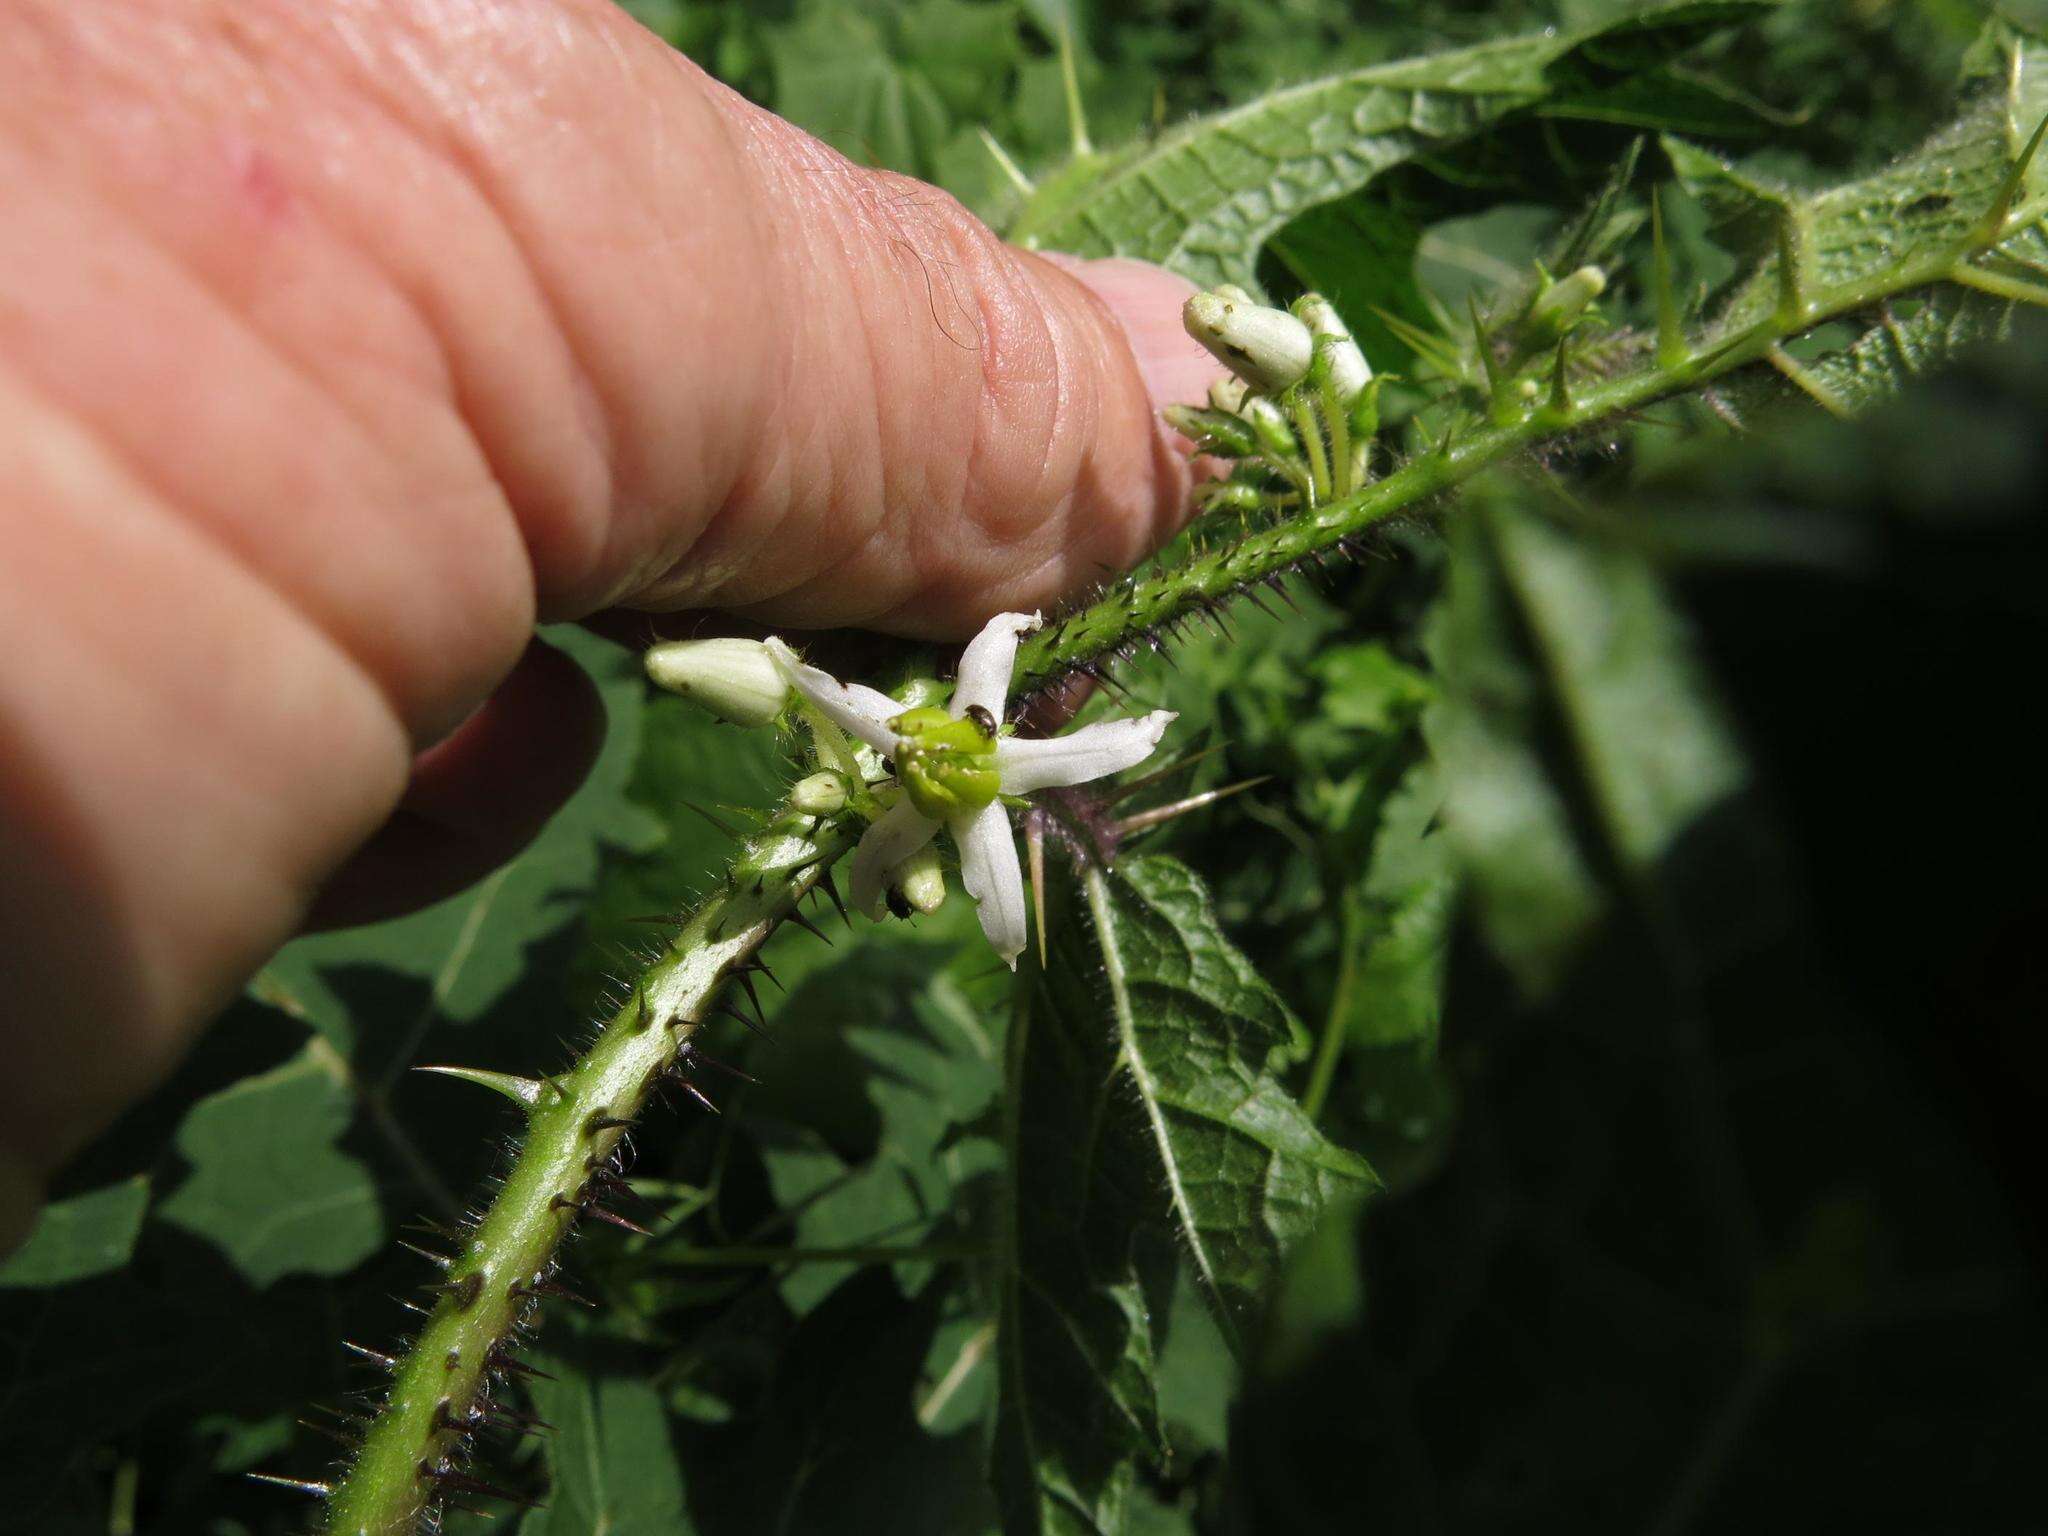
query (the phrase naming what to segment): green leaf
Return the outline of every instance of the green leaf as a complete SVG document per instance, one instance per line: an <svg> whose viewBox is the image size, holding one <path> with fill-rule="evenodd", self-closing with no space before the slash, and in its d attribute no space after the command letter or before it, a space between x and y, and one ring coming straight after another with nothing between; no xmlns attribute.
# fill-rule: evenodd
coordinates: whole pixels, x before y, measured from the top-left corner
<svg viewBox="0 0 2048 1536"><path fill-rule="evenodd" d="M1268 239L1304 211L1354 193L1395 165L1444 148L1601 71L1642 68L1728 24L1755 16L1766 6L1732 3L1677 4L1617 22L1496 42L1368 68L1275 92L1233 111L1201 119L1044 189L1011 229L1023 244L1089 256L1126 255L1164 264L1205 285L1228 281L1253 285L1258 254Z"/></svg>
<svg viewBox="0 0 2048 1536"><path fill-rule="evenodd" d="M1352 1089L1348 1106L1362 1132L1363 1148L1393 1190L1405 1188L1433 1163L1452 1129L1453 1096L1438 1054L1451 926L1457 910L1458 873L1447 837L1438 824L1442 795L1438 777L1428 762L1417 763L1385 802L1365 878L1341 895L1344 949L1329 1027L1344 1032Z"/></svg>
<svg viewBox="0 0 2048 1536"><path fill-rule="evenodd" d="M213 1243L258 1287L291 1274L341 1274L354 1267L379 1246L385 1232L375 1185L361 1162L333 1146L352 1118L354 1106L345 1068L324 1041L315 1040L288 1063L198 1101L181 1126L175 1144L193 1168L189 1178L158 1208L160 1217Z"/></svg>
<svg viewBox="0 0 2048 1536"><path fill-rule="evenodd" d="M1015 14L1009 7L973 6L954 0L918 0L914 5L870 11L837 4L807 4L793 21L765 30L765 44L774 69L774 107L857 161L931 178L959 120L1002 95L1022 49Z"/></svg>
<svg viewBox="0 0 2048 1536"><path fill-rule="evenodd" d="M649 919L688 910L725 872L737 844L717 822L744 829L751 812L771 805L792 777L774 732L724 725L685 700L666 694L653 697L644 708L625 796L646 818L650 833L630 847L607 844L602 869L583 912L583 942L573 970L572 997L590 997L600 992L605 977L620 970L620 954L630 954L662 929Z"/></svg>
<svg viewBox="0 0 2048 1536"><path fill-rule="evenodd" d="M1428 764L1418 763L1388 799L1373 848L1372 862L1359 888L1364 898L1378 907L1381 917L1349 1027L1360 1043L1376 1045L1434 1040L1440 1015L1443 951L1456 881L1450 850L1437 822L1442 800L1441 785Z"/></svg>
<svg viewBox="0 0 2048 1536"><path fill-rule="evenodd" d="M1812 194L1725 162L1707 150L1667 135L1662 144L1682 185L1760 258L1728 300L1719 323L1730 334L1768 315L1779 302L1783 254L1774 247L1783 222L1796 220L1808 282L1832 286L1874 280L1905 262L1940 256L1963 244L1991 206L2034 128L2048 113L2048 44L1996 22L1973 51L1968 77L1979 89L1970 109L1916 150L1871 175ZM1899 392L1912 378L1938 367L1972 344L2006 334L2015 305L2010 298L1944 284L1880 304L1832 345L1795 348L1793 360L1779 362L1782 378L1759 368L1716 390L1723 413L1742 420L1764 405L1807 396L1839 414L1851 414ZM1993 276L2013 279L2048 302L2048 240L2037 220L1976 265ZM2037 157L2015 202L2039 196L2048 172Z"/></svg>
<svg viewBox="0 0 2048 1536"><path fill-rule="evenodd" d="M555 1380L535 1379L531 1387L537 1415L557 1427L547 1443L552 1488L546 1508L524 1527L530 1536L684 1536L696 1529L685 1504L682 1476L660 1395L646 1380L630 1376L592 1375L572 1363L550 1357Z"/></svg>
<svg viewBox="0 0 2048 1536"><path fill-rule="evenodd" d="M145 1174L47 1205L25 1245L0 1264L0 1288L42 1287L63 1284L116 1270L127 1263L141 1228L150 1193L150 1178Z"/></svg>
<svg viewBox="0 0 2048 1536"><path fill-rule="evenodd" d="M1647 882L1678 836L1745 784L1746 769L1654 572L1634 551L1573 536L1505 501L1479 499L1454 522L1452 573L1429 639L1445 692L1425 718L1425 731L1444 786L1444 814L1453 847L1472 882L1490 938L1504 960L1532 994L1547 992L1610 909L1610 869L1631 883Z"/></svg>
<svg viewBox="0 0 2048 1536"><path fill-rule="evenodd" d="M770 1017L777 1048L756 1053L753 1064L764 1080L747 1098L747 1119L778 1205L793 1214L793 1240L799 1248L913 1247L933 1237L957 1237L964 1187L992 1170L995 1152L988 1139L961 1132L985 1113L1000 1087L1000 1031L989 1028L989 984L963 973L987 971L987 948L966 949L883 931L868 936L846 958L813 970ZM779 1287L792 1311L805 1314L847 1277L853 1265L821 1262L794 1266ZM908 1260L894 1266L906 1290L915 1289L930 1274L930 1263ZM929 926L971 924L964 902Z"/></svg>
<svg viewBox="0 0 2048 1536"><path fill-rule="evenodd" d="M1325 1141L1274 1075L1306 1054L1306 1037L1283 1001L1220 932L1207 891L1193 871L1173 859L1156 856L1126 859L1113 875L1089 877L1089 908L1104 967L1120 1071L1139 1100L1145 1138L1164 1187L1172 1232L1187 1252L1198 1286L1230 1333L1263 1299L1285 1251L1309 1232L1338 1188L1373 1177L1362 1159Z"/></svg>
<svg viewBox="0 0 2048 1536"><path fill-rule="evenodd" d="M1302 1052L1301 1030L1283 1003L1221 933L1206 891L1186 867L1159 856L1125 859L1114 873L1086 873L1086 910L1056 916L1057 954L1049 969L1032 971L1013 1031L1008 1111L1011 1179L1003 1268L995 1477L1009 1532L1120 1531L1139 1464L1165 1455L1157 1382L1165 1305L1179 1252L1226 1336L1237 1336L1274 1281L1281 1261L1334 1199L1371 1181L1364 1161L1324 1141L1275 1076Z"/></svg>
<svg viewBox="0 0 2048 1536"><path fill-rule="evenodd" d="M1210 1308L1192 1285L1184 1264L1172 1296L1166 1341L1159 1360L1159 1386L1162 1414L1174 1439L1176 1451L1224 1452L1228 1444L1228 1414L1240 1377L1239 1363Z"/></svg>
<svg viewBox="0 0 2048 1536"><path fill-rule="evenodd" d="M950 1275L906 1295L886 1269L869 1269L838 1288L783 1340L772 1387L743 1456L719 1446L733 1473L732 1503L716 1526L728 1531L887 1533L891 1536L981 1536L993 1525L993 1509L974 1435L940 1438L925 1431L914 1416L921 1365L928 1356Z"/></svg>
<svg viewBox="0 0 2048 1536"><path fill-rule="evenodd" d="M1840 414L1856 414L1901 394L1914 380L1941 369L1970 347L2010 337L2017 306L2009 301L1950 285L1917 292L1879 307L1875 319L1849 342L1797 360L1798 382L1762 369L1746 370L1712 392L1723 415L1745 425L1760 425L1764 412L1793 403L1811 407L1817 397ZM2008 243L2036 245L2048 256L2048 245L2032 234Z"/></svg>
<svg viewBox="0 0 2048 1536"><path fill-rule="evenodd" d="M1086 945L1071 907L1062 912L1052 971L1033 974L1011 1025L1005 1232L998 1278L997 1402L991 1473L1007 1536L1108 1536L1123 1530L1139 1461L1156 1462L1167 1453L1157 1388L1162 1326L1175 1267L1172 1249L1157 1237L1151 1189L1143 1177L1149 1151L1127 1105L1106 1089L1113 1055L1085 977Z"/></svg>
<svg viewBox="0 0 2048 1536"><path fill-rule="evenodd" d="M1298 288L1323 292L1347 320L1364 351L1381 373L1408 368L1411 349L1382 318L1382 312L1424 329L1434 323L1416 277L1416 256L1423 234L1417 211L1380 195L1375 189L1307 210L1271 238L1266 247L1267 260L1277 262Z"/></svg>
<svg viewBox="0 0 2048 1536"><path fill-rule="evenodd" d="M1712 78L1666 66L1606 84L1560 93L1538 109L1544 117L1606 123L1655 131L1668 131L1728 138L1755 138L1768 132L1773 124L1759 105L1719 86Z"/></svg>

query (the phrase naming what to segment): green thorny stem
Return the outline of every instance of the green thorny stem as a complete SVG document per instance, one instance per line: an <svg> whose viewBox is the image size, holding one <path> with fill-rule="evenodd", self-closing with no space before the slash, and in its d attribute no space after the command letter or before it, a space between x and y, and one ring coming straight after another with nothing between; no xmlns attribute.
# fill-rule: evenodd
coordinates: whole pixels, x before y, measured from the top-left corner
<svg viewBox="0 0 2048 1536"><path fill-rule="evenodd" d="M1799 245L1788 244L1780 264L1780 303L1762 320L1728 333L1711 327L1689 338L1667 327L1634 371L1582 384L1571 383L1560 357L1543 398L1527 403L1495 397L1494 412L1456 427L1439 443L1384 478L1347 496L1315 505L1167 570L1121 582L1099 600L1054 622L1020 646L1015 690L1020 695L1038 692L1170 632L1176 625L1264 582L1273 582L1524 450L1707 384L1754 363L1785 367L1781 346L1825 322L1937 284L1952 283L2014 302L2048 303L2048 294L1970 264L2048 215L2048 204L2037 202L2002 216L1998 207L1956 248L1913 258L1857 280L1830 285L1809 282Z"/></svg>
<svg viewBox="0 0 2048 1536"><path fill-rule="evenodd" d="M393 1387L344 1478L332 1490L326 1530L336 1536L411 1536L444 1492L465 1489L460 1459L467 1436L486 1420L489 1392L550 1283L558 1248L607 1173L620 1139L712 1008L715 995L859 838L858 809L816 819L784 807L764 831L746 842L725 884L688 918L584 1056L562 1075L526 1085L510 1078L499 1085L529 1105L528 1134L497 1197L450 1261L437 1300L411 1350L396 1362ZM1949 251L1911 258L1883 272L1833 286L1808 283L1797 242L1784 245L1776 309L1738 331L1679 335L1663 300L1655 348L1636 371L1574 387L1560 365L1545 399L1492 412L1384 478L1153 576L1132 580L1025 641L1018 658L1015 692L1043 690L1259 583L1275 580L1520 451L1772 359L1782 344L1826 321L1938 283L1958 283L2018 301L2042 296L2006 292L1971 262L2043 217L2043 205L2011 212L2008 192L1969 238ZM824 756L852 760L850 747L820 739Z"/></svg>
<svg viewBox="0 0 2048 1536"><path fill-rule="evenodd" d="M467 1436L485 1422L490 1391L549 1284L559 1246L608 1174L622 1136L705 1020L720 985L739 971L857 839L863 823L853 811L816 819L783 807L765 829L745 842L725 883L697 908L633 985L633 992L581 1059L560 1076L532 1082L505 1078L496 1085L528 1105L527 1134L499 1193L450 1260L434 1306L410 1351L397 1363L388 1401L369 1426L351 1467L332 1492L325 1530L338 1536L411 1536L444 1493L465 1489L461 1453Z"/></svg>

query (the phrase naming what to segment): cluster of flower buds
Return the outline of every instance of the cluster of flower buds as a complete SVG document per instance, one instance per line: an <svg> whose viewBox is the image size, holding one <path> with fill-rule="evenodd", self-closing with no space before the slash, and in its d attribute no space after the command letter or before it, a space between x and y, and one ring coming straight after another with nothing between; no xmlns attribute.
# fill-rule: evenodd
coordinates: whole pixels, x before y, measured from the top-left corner
<svg viewBox="0 0 2048 1536"><path fill-rule="evenodd" d="M1176 406L1165 412L1168 422L1207 452L1220 457L1292 464L1306 452L1311 463L1323 463L1323 436L1328 436L1331 460L1343 460L1318 471L1333 483L1316 482L1318 491L1343 490L1364 482L1370 441L1378 427L1378 384L1361 348L1333 304L1320 293L1305 293L1287 310L1261 304L1241 287L1226 284L1190 297L1183 309L1185 330L1232 372L1211 388L1207 407ZM1256 505L1261 497L1255 485L1240 481L1217 485L1206 494L1209 505ZM1316 434L1318 441L1305 444L1302 433Z"/></svg>
<svg viewBox="0 0 2048 1536"><path fill-rule="evenodd" d="M1263 305L1237 285L1224 285L1192 296L1183 308L1183 323L1189 334L1229 369L1245 388L1269 397L1281 395L1304 383L1327 388L1339 403L1349 406L1368 386L1373 374L1358 344L1330 301L1318 293L1303 294L1288 311Z"/></svg>

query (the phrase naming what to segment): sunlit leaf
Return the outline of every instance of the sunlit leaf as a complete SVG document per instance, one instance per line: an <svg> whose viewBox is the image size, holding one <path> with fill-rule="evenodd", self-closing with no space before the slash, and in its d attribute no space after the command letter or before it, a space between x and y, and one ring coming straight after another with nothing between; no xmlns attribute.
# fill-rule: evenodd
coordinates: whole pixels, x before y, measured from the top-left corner
<svg viewBox="0 0 2048 1536"><path fill-rule="evenodd" d="M1015 224L1011 236L1028 244L1086 255L1128 255L1167 265L1201 283L1256 283L1256 259L1265 242L1298 214L1356 191L1393 166L1464 139L1514 112L1537 105L1587 67L1633 69L1696 42L1716 28L1755 16L1767 7L1735 3L1682 4L1587 28L1508 39L1373 67L1271 93L1235 111L1198 119L1062 185L1048 187Z"/></svg>
<svg viewBox="0 0 2048 1536"><path fill-rule="evenodd" d="M1760 258L1755 271L1728 300L1720 322L1731 332L1769 313L1777 302L1781 255L1772 247L1781 220L1796 217L1811 281L1833 286L1872 280L1903 264L1940 258L1960 247L1991 206L2036 126L2048 115L2048 45L2007 24L1990 28L1971 56L1970 78L1977 91L1968 111L1918 149L1875 173L1816 193L1787 187L1682 140L1666 137L1664 149L1682 183L1715 210ZM1716 391L1723 410L1741 420L1771 401L1808 397L1843 415L1889 398L1975 344L2007 333L2016 304L2010 297L1942 284L1903 295L1856 317L1847 341L1818 350L1797 350L1783 378L1756 369ZM2048 302L2048 239L2037 216L1977 265ZM2014 203L2037 213L2048 170L2037 157Z"/></svg>
<svg viewBox="0 0 2048 1536"><path fill-rule="evenodd" d="M1035 972L1016 1024L1009 1084L1012 1184L1002 1284L996 1472L1007 1531L1120 1530L1138 1466L1165 1453L1157 1383L1165 1301L1177 1250L1227 1336L1236 1336L1256 1313L1287 1251L1305 1237L1332 1201L1371 1182L1364 1162L1323 1139L1274 1075L1299 1057L1305 1042L1287 1007L1220 932L1206 890L1184 865L1158 856L1124 859L1115 872L1086 874L1084 905L1058 919L1059 941L1050 969Z"/></svg>

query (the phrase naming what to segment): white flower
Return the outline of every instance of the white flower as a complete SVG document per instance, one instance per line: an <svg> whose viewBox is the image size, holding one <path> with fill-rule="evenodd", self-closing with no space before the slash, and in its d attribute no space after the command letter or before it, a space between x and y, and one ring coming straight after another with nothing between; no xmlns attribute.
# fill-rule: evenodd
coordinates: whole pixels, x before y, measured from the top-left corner
<svg viewBox="0 0 2048 1536"><path fill-rule="evenodd" d="M964 651L949 711L910 708L873 688L843 683L802 661L778 638L765 642L793 686L824 716L895 763L903 795L869 827L855 852L851 875L851 900L871 918L882 915L890 874L929 843L944 824L959 851L963 884L977 903L984 933L1012 969L1027 940L1023 878L1009 817L1000 797L1092 781L1127 769L1151 755L1175 715L1170 710L1092 724L1063 736L1038 741L999 734L1019 637L1038 626L1040 615L1003 613L992 620Z"/></svg>

